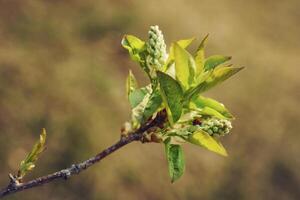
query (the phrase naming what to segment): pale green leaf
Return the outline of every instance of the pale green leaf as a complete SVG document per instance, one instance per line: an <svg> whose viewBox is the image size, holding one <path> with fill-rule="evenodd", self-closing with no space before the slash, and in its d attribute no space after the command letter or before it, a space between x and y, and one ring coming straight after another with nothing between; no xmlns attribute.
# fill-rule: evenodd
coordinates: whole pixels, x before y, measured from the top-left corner
<svg viewBox="0 0 300 200"><path fill-rule="evenodd" d="M121 43L124 48L128 50L131 58L135 61L139 62L143 61L141 59L140 53L146 49L146 45L145 42L136 37L132 35L125 35L123 38Z"/></svg>
<svg viewBox="0 0 300 200"><path fill-rule="evenodd" d="M193 42L195 38L193 37L194 38L184 39L180 40L176 42L180 47L185 49L186 48Z"/></svg>
<svg viewBox="0 0 300 200"><path fill-rule="evenodd" d="M165 148L168 164L169 173L171 180L172 183L179 179L183 174L185 169L185 164L182 146L168 143L165 144Z"/></svg>
<svg viewBox="0 0 300 200"><path fill-rule="evenodd" d="M195 99L202 93L206 91L220 83L224 81L238 72L244 68L242 67L218 67L217 68L213 70L213 71L207 79L203 82L199 84L195 87L188 90L185 95L185 101L189 101L188 102L193 99Z"/></svg>
<svg viewBox="0 0 300 200"><path fill-rule="evenodd" d="M162 97L167 109L168 117L170 124L172 124L179 120L180 117L182 113L182 106L183 92L181 87L179 83L170 76L162 72L158 71L157 70L158 80L160 85L160 89Z"/></svg>
<svg viewBox="0 0 300 200"><path fill-rule="evenodd" d="M154 92L149 93L149 92L144 95L142 100L140 101L138 105L135 106L132 110L132 121L134 126L137 127L141 124L145 123L154 113L158 111L158 110L161 106L162 102L162 98L158 89L158 88L154 90Z"/></svg>
<svg viewBox="0 0 300 200"><path fill-rule="evenodd" d="M141 123L145 123L160 107L162 103L162 98L160 94L158 89L156 89L151 95L144 109Z"/></svg>
<svg viewBox="0 0 300 200"><path fill-rule="evenodd" d="M136 79L133 74L131 70L129 70L129 73L126 80L126 90L127 96L129 99L129 95L138 88L138 85Z"/></svg>
<svg viewBox="0 0 300 200"><path fill-rule="evenodd" d="M187 141L191 143L202 147L223 156L228 156L226 149L223 146L219 141L211 136L207 133L203 131L197 131L190 136Z"/></svg>
<svg viewBox="0 0 300 200"><path fill-rule="evenodd" d="M203 39L200 44L197 50L195 58L196 66L197 67L196 71L196 75L198 76L203 72L205 59L205 54L204 49L207 39L209 35L207 34Z"/></svg>
<svg viewBox="0 0 300 200"><path fill-rule="evenodd" d="M199 108L209 107L217 111L223 115L225 117L229 119L233 119L234 118L233 116L225 106L221 103L211 98L203 97L204 96L200 96L192 102Z"/></svg>
<svg viewBox="0 0 300 200"><path fill-rule="evenodd" d="M132 124L134 128L136 128L140 126L143 118L144 110L148 102L151 95L150 93L147 93L143 98L141 102L132 109L131 118L132 116Z"/></svg>
<svg viewBox="0 0 300 200"><path fill-rule="evenodd" d="M176 42L180 47L184 49L188 47L194 40L195 39L194 37L192 38L180 40ZM174 60L174 44L176 43L172 43L170 47L169 55L168 60Z"/></svg>
<svg viewBox="0 0 300 200"><path fill-rule="evenodd" d="M179 80L182 85L185 89L188 89L194 82L196 66L194 59L191 54L177 44L175 42L174 47L175 64L176 76L177 80Z"/></svg>
<svg viewBox="0 0 300 200"><path fill-rule="evenodd" d="M26 174L27 172L31 170L35 167L35 163L37 160L40 154L45 150L46 134L46 130L42 128L42 132L41 132L39 141L34 145L31 151L23 161L21 161L20 166L18 173L18 178L22 179Z"/></svg>
<svg viewBox="0 0 300 200"><path fill-rule="evenodd" d="M211 116L221 119L228 119L220 113L214 109L209 107L203 107L203 108L199 110L199 113L202 115L207 116Z"/></svg>
<svg viewBox="0 0 300 200"><path fill-rule="evenodd" d="M130 93L128 97L130 105L131 105L131 108L135 108L137 105L141 103L141 102L144 98L146 94L150 94L151 92L151 86L146 86L148 87L143 87L135 90Z"/></svg>
<svg viewBox="0 0 300 200"><path fill-rule="evenodd" d="M215 68L221 64L231 59L231 57L229 56L216 55L208 57L205 61L204 70L211 70Z"/></svg>
<svg viewBox="0 0 300 200"><path fill-rule="evenodd" d="M176 43L172 43L170 47L168 59L166 63L165 69L163 71L167 70L174 62L174 44ZM180 47L184 49L188 47L194 40L195 39L194 37L192 38L180 40L176 42Z"/></svg>

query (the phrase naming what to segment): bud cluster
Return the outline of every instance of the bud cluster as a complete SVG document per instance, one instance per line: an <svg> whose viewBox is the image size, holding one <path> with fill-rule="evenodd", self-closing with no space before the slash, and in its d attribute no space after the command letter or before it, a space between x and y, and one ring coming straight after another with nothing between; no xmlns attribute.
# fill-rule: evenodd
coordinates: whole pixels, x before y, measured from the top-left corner
<svg viewBox="0 0 300 200"><path fill-rule="evenodd" d="M223 136L228 134L232 128L231 122L228 120L222 119L213 118L203 121L202 126L201 124L201 129L209 134L209 135L214 136Z"/></svg>
<svg viewBox="0 0 300 200"><path fill-rule="evenodd" d="M165 62L167 58L166 45L164 39L164 37L161 31L157 25L155 26L151 26L149 32L148 31L149 36L149 40L147 43L147 51L149 55L147 57L147 64L150 66L154 66L160 68Z"/></svg>

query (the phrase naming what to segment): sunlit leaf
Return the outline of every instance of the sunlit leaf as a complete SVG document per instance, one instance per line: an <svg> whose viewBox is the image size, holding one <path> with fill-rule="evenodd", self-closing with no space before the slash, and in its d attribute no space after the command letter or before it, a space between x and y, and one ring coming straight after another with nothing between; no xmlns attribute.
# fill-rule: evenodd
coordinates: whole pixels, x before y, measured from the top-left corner
<svg viewBox="0 0 300 200"><path fill-rule="evenodd" d="M184 49L188 47L194 40L195 39L194 37L192 38L180 40L176 42L180 47ZM169 60L174 60L174 44L176 43L172 43L170 47L169 58Z"/></svg>
<svg viewBox="0 0 300 200"><path fill-rule="evenodd" d="M198 131L194 133L188 138L188 142L202 147L223 156L228 156L226 149L225 149L221 143L207 133L203 131Z"/></svg>
<svg viewBox="0 0 300 200"><path fill-rule="evenodd" d="M196 75L199 76L202 72L204 68L205 56L204 48L208 37L209 35L207 34L203 39L200 44L197 50L195 58L196 66Z"/></svg>
<svg viewBox="0 0 300 200"><path fill-rule="evenodd" d="M205 107L201 109L200 108L199 112L201 115L215 117L221 119L227 119L227 118L217 111L212 108L208 107Z"/></svg>
<svg viewBox="0 0 300 200"><path fill-rule="evenodd" d="M136 79L130 69L129 72L128 76L126 80L126 91L128 99L129 97L129 96L132 92L136 90L138 86Z"/></svg>
<svg viewBox="0 0 300 200"><path fill-rule="evenodd" d="M169 173L171 180L172 183L179 179L183 174L185 169L185 165L183 151L182 147L179 145L172 144L168 143L165 144L165 148L168 164Z"/></svg>
<svg viewBox="0 0 300 200"><path fill-rule="evenodd" d="M204 68L204 70L211 70L215 68L221 64L231 59L231 57L229 56L216 55L208 57L205 61Z"/></svg>
<svg viewBox="0 0 300 200"><path fill-rule="evenodd" d="M221 67L217 67L210 75L205 81L199 84L195 87L186 92L185 96L185 100L188 101L195 99L202 93L206 91L220 83L224 81L238 72L244 68L242 67Z"/></svg>
<svg viewBox="0 0 300 200"><path fill-rule="evenodd" d="M136 37L132 35L125 35L123 38L121 43L123 47L129 51L130 56L134 61L141 62L141 58L139 53L145 50L146 46L145 42Z"/></svg>
<svg viewBox="0 0 300 200"><path fill-rule="evenodd" d="M181 87L179 83L170 76L162 72L158 71L157 73L160 86L160 88L161 94L167 110L169 122L172 124L179 120L180 117L182 112L182 106L183 92Z"/></svg>
<svg viewBox="0 0 300 200"><path fill-rule="evenodd" d="M174 47L175 64L176 76L177 80L179 80L182 85L185 89L188 89L194 82L194 81L196 66L194 59L191 54L177 44L175 42Z"/></svg>
<svg viewBox="0 0 300 200"><path fill-rule="evenodd" d="M206 107L210 108L216 111L222 115L224 117L228 119L233 119L233 116L225 106L221 103L213 99L201 96L200 96L192 102L198 107L196 108L200 108L202 109Z"/></svg>
<svg viewBox="0 0 300 200"><path fill-rule="evenodd" d="M174 44L176 43L172 43L170 47L168 59L166 63L167 63L164 70L163 71L167 70L174 62ZM176 42L180 47L184 49L188 47L194 40L195 39L194 37L192 38L180 40Z"/></svg>

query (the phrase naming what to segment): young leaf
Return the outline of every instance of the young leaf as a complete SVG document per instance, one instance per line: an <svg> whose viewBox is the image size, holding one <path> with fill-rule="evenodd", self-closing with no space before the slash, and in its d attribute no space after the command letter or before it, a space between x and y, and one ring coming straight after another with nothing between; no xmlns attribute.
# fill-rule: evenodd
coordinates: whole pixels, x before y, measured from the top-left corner
<svg viewBox="0 0 300 200"><path fill-rule="evenodd" d="M181 83L184 88L187 89L191 86L194 81L196 66L194 58L184 49L179 46L179 45L175 43L174 46L175 65L176 73L176 77Z"/></svg>
<svg viewBox="0 0 300 200"><path fill-rule="evenodd" d="M187 141L193 144L197 145L214 152L219 154L223 156L228 156L227 152L220 142L216 140L216 139L212 137L207 133L201 130L194 133L189 137Z"/></svg>
<svg viewBox="0 0 300 200"><path fill-rule="evenodd" d="M162 98L160 94L158 89L156 89L151 95L144 109L144 110L141 122L142 123L146 122L154 113L158 110L162 103Z"/></svg>
<svg viewBox="0 0 300 200"><path fill-rule="evenodd" d="M185 97L185 101L189 101L188 102L193 99L196 99L199 95L200 94L204 92L218 84L224 81L238 72L244 68L242 67L238 68L234 67L219 67L221 68L216 68L212 73L206 80L195 87L186 92Z"/></svg>
<svg viewBox="0 0 300 200"><path fill-rule="evenodd" d="M37 160L40 154L45 150L46 134L46 130L42 128L42 132L41 132L39 141L34 145L32 150L31 151L24 160L20 163L20 167L18 173L18 178L21 179L25 176L27 172L31 170L35 167L35 163Z"/></svg>
<svg viewBox="0 0 300 200"><path fill-rule="evenodd" d="M165 69L161 71L165 71L168 70L170 66L174 63L174 44L176 43L172 43L170 47L168 59L166 63ZM176 42L180 47L184 49L188 47L194 40L196 38L188 38L190 39L186 39L180 40Z"/></svg>
<svg viewBox="0 0 300 200"><path fill-rule="evenodd" d="M170 76L162 72L158 71L157 72L158 80L160 85L160 89L163 101L164 101L168 115L168 117L170 124L174 124L177 120L178 121L181 115L182 111L182 106L183 92L181 87L179 83Z"/></svg>
<svg viewBox="0 0 300 200"><path fill-rule="evenodd" d="M149 100L151 94L149 93L147 93L143 98L141 102L136 106L132 109L132 114L131 112L132 116L131 115L132 119L132 124L134 128L140 127L138 126L141 124L143 117L145 107L146 107Z"/></svg>
<svg viewBox="0 0 300 200"><path fill-rule="evenodd" d="M179 179L183 174L185 169L185 165L183 151L182 147L179 145L172 144L168 143L165 143L165 148L168 164L169 173L171 180L172 183Z"/></svg>
<svg viewBox="0 0 300 200"><path fill-rule="evenodd" d="M193 42L195 38L193 37L194 38L184 39L180 40L176 42L179 46L185 49L186 48Z"/></svg>
<svg viewBox="0 0 300 200"><path fill-rule="evenodd" d="M209 35L207 34L203 39L200 44L197 50L195 58L196 66L197 67L196 71L196 75L199 76L202 72L204 68L205 56L204 48L208 37Z"/></svg>
<svg viewBox="0 0 300 200"><path fill-rule="evenodd" d="M220 113L214 109L209 107L204 107L200 109L199 108L199 113L202 115L215 117L221 119L228 119Z"/></svg>
<svg viewBox="0 0 300 200"><path fill-rule="evenodd" d="M195 39L194 37L192 38L180 40L176 42L180 47L184 49L188 47L194 40ZM174 44L176 43L172 43L170 47L170 49L168 61L173 60L174 60Z"/></svg>
<svg viewBox="0 0 300 200"><path fill-rule="evenodd" d="M130 56L134 61L141 62L141 58L139 53L145 50L146 46L145 42L136 37L132 35L125 35L123 38L121 43L123 47L129 51Z"/></svg>
<svg viewBox="0 0 300 200"><path fill-rule="evenodd" d="M126 89L128 99L129 97L129 96L132 92L136 90L138 86L137 83L136 79L130 69L129 72L128 76L126 80Z"/></svg>
<svg viewBox="0 0 300 200"><path fill-rule="evenodd" d="M215 68L221 64L231 59L231 57L230 56L214 55L209 57L205 60L204 69L204 70L208 71L206 70L211 70Z"/></svg>
<svg viewBox="0 0 300 200"><path fill-rule="evenodd" d="M144 98L146 94L150 94L151 92L151 86L149 85L150 86L140 88L135 90L130 93L128 97L130 105L131 105L131 108L135 108L137 105L141 103L141 102Z"/></svg>
<svg viewBox="0 0 300 200"><path fill-rule="evenodd" d="M192 102L198 107L196 108L203 108L208 107L213 109L217 111L223 116L228 119L232 119L234 118L233 116L225 106L221 103L213 99L201 96L200 96Z"/></svg>

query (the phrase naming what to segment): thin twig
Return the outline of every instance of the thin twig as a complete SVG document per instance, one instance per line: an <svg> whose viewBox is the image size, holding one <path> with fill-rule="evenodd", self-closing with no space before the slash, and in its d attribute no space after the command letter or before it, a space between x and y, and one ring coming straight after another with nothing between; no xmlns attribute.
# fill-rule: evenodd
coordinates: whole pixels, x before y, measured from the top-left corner
<svg viewBox="0 0 300 200"><path fill-rule="evenodd" d="M25 182L21 183L14 181L14 179L10 178L10 182L7 187L6 187L0 191L0 199L8 195L45 184L53 181L57 179L67 179L73 175L78 174L89 167L100 161L107 156L111 154L122 147L134 141L142 141L145 132L149 129L153 127L160 126L165 121L166 117L165 111L161 111L155 118L156 119L151 120L133 133L130 134L126 137L122 137L118 142L106 149L101 152L95 156L90 158L89 159L77 164L73 164L71 167L49 174L45 176L39 177L30 181Z"/></svg>

